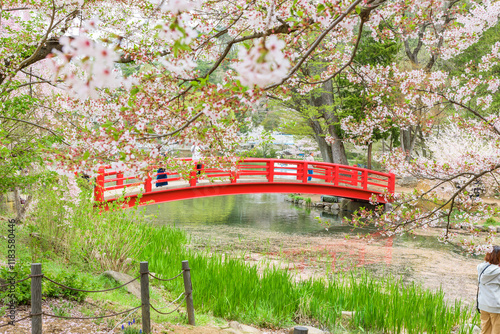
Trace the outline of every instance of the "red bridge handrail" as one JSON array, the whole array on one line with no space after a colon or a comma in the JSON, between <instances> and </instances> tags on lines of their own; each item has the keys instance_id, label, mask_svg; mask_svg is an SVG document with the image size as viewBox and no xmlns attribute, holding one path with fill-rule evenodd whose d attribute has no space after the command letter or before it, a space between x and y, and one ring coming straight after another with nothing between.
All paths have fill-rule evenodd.
<instances>
[{"instance_id":1,"label":"red bridge handrail","mask_svg":"<svg viewBox=\"0 0 500 334\"><path fill-rule=\"evenodd\" d=\"M360 190L369 193L376 194L379 198L386 192L393 194L395 189L395 174L380 172L359 167L328 163L286 159L247 158L240 161L236 166L236 170L227 170L215 168L202 168L202 180L216 179L220 182L229 181L225 183L214 183L208 186L217 187L238 184L248 184L263 181L258 184L267 183L284 184L289 185L294 184L298 186L296 192L300 192L300 185L313 185L334 187L346 189ZM94 196L97 202L111 201L115 199L104 200L107 191L116 190L139 186L143 187L143 195L165 191L174 190L170 187L154 191L153 186L159 182L187 181L182 189L191 188L206 188L208 184L198 184L199 178L197 174L196 163L193 162L193 169L188 178L182 178L178 173L169 171L149 174L143 181L134 176L124 177L123 172L112 170L110 166L99 167ZM155 179L159 175L167 175L168 178ZM183 161L191 161L191 158L184 158ZM115 184L107 186L110 182ZM177 186L175 190L180 190Z\"/></svg>"}]
</instances>

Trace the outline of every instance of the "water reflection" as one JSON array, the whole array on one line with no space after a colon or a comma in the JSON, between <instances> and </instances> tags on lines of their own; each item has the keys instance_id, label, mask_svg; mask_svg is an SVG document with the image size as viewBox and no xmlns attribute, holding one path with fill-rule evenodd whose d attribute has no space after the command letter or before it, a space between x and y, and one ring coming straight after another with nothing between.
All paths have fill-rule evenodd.
<instances>
[{"instance_id":1,"label":"water reflection","mask_svg":"<svg viewBox=\"0 0 500 334\"><path fill-rule=\"evenodd\" d=\"M284 200L287 195L281 194L250 194L246 195L219 196L163 203L157 206L146 206L146 214L157 216L156 220L157 224L174 224L179 227L187 230L212 228L229 236L233 235L236 230L253 229L252 234L256 232L265 237L266 232L272 232L316 236L339 236L365 234L377 232L373 227L356 228L342 223L342 216L347 214L342 212L338 215L313 208L306 208L297 206ZM451 251L455 253L464 254L461 247L439 242L435 236L419 236L403 235L394 239L395 244L423 248Z\"/></svg>"},{"instance_id":2,"label":"water reflection","mask_svg":"<svg viewBox=\"0 0 500 334\"><path fill-rule=\"evenodd\" d=\"M268 231L296 234L305 234L322 232L326 229L314 218L323 214L319 211L297 207L284 199L288 195L280 194L250 194L248 195L240 195L211 197L164 203L157 206L146 206L146 213L157 215L158 224L175 224L180 227L184 226L189 227L197 225L221 225L259 229L264 233ZM332 215L328 217L322 217L331 225L340 225L341 217Z\"/></svg>"}]
</instances>

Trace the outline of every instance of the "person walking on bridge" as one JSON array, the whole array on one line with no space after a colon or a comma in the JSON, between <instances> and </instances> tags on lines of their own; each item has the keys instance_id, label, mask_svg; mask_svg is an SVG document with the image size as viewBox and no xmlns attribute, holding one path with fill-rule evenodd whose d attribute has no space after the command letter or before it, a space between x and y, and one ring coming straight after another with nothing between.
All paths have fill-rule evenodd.
<instances>
[{"instance_id":1,"label":"person walking on bridge","mask_svg":"<svg viewBox=\"0 0 500 334\"><path fill-rule=\"evenodd\" d=\"M305 158L305 161L313 162L315 161L314 158L314 153L312 152L311 151L310 155ZM308 169L308 174L311 175L313 174L313 169ZM312 177L310 175L307 180L307 181L311 181ZM309 167L311 167L310 164Z\"/></svg>"},{"instance_id":2,"label":"person walking on bridge","mask_svg":"<svg viewBox=\"0 0 500 334\"><path fill-rule=\"evenodd\" d=\"M191 148L192 157L192 161L197 164L196 165L197 175L198 178L201 173L201 171L203 166L200 162L199 164L199 160L203 158L202 151L201 147L196 144L194 144ZM197 182L198 184L198 179Z\"/></svg>"}]
</instances>

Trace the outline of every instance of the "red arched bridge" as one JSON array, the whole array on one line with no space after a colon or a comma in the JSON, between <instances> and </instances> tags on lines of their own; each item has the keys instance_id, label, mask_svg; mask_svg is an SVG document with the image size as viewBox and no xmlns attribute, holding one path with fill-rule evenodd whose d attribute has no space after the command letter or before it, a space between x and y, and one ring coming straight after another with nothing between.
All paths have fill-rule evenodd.
<instances>
[{"instance_id":1,"label":"red arched bridge","mask_svg":"<svg viewBox=\"0 0 500 334\"><path fill-rule=\"evenodd\" d=\"M132 208L138 200L143 205L201 197L256 193L297 193L318 194L336 196L358 200L369 201L374 194L379 203L387 203L385 192L394 193L395 181L395 175L391 173L384 173L357 167L329 163L279 159L267 159L251 158L242 160L238 163L235 170L227 170L212 168L202 168L203 173L198 175L195 161L189 179L183 179L178 173L169 171L153 173L143 181L134 176L126 177L119 171L113 170L109 167L100 167L94 194L96 202L112 202L124 195L126 199L130 199L126 205ZM143 194L138 198L139 193Z\"/></svg>"}]
</instances>

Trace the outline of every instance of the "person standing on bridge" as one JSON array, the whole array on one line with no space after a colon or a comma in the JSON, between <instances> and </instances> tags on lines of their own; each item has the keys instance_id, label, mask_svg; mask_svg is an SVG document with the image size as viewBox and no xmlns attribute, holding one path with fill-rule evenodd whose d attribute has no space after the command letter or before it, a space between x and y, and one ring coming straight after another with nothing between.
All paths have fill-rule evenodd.
<instances>
[{"instance_id":1,"label":"person standing on bridge","mask_svg":"<svg viewBox=\"0 0 500 334\"><path fill-rule=\"evenodd\" d=\"M310 155L305 158L305 161L313 162L315 161L314 158L314 153L312 152L311 151ZM308 169L308 174L312 175L313 173L313 169ZM307 181L311 181L312 177L310 175L307 180Z\"/></svg>"},{"instance_id":2,"label":"person standing on bridge","mask_svg":"<svg viewBox=\"0 0 500 334\"><path fill-rule=\"evenodd\" d=\"M202 159L203 158L201 147L195 144L191 147L192 159L192 161L196 163L197 175L198 178L201 173L201 170L203 166L201 163L198 163L200 159ZM197 182L198 184L198 179Z\"/></svg>"},{"instance_id":3,"label":"person standing on bridge","mask_svg":"<svg viewBox=\"0 0 500 334\"><path fill-rule=\"evenodd\" d=\"M492 252L486 254L485 258L485 262L481 263L477 266L478 272L478 283L477 308L480 313L481 325L481 334L500 334L500 259L500 246L494 246Z\"/></svg>"}]
</instances>

